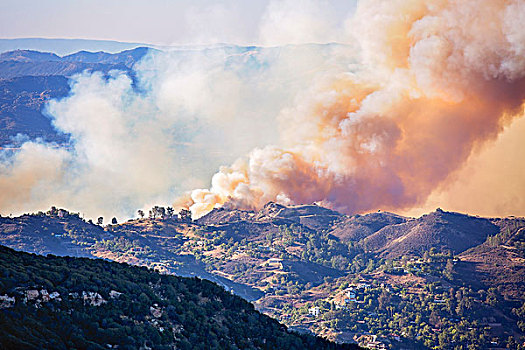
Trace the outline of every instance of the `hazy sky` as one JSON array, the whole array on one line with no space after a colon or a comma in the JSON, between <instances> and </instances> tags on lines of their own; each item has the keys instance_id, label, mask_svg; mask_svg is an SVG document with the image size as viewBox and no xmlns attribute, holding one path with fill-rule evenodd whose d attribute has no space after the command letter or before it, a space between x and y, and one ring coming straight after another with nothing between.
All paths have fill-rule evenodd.
<instances>
[{"instance_id":1,"label":"hazy sky","mask_svg":"<svg viewBox=\"0 0 525 350\"><path fill-rule=\"evenodd\" d=\"M226 42L242 44L276 44L305 42L312 41L321 42L340 41L342 24L355 7L355 0L152 0L2 0L0 7L0 38L33 37L103 39L164 45Z\"/></svg>"}]
</instances>

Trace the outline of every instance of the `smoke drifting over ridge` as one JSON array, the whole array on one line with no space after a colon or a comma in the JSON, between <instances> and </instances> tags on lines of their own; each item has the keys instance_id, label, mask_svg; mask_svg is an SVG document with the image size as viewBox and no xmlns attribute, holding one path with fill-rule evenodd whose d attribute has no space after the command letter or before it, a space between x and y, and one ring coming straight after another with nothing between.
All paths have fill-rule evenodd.
<instances>
[{"instance_id":1,"label":"smoke drifting over ridge","mask_svg":"<svg viewBox=\"0 0 525 350\"><path fill-rule=\"evenodd\" d=\"M333 208L350 213L367 211L379 208L394 209L410 208L424 202L429 195L466 161L473 151L498 135L506 121L522 113L525 94L525 34L522 29L525 18L525 6L519 1L435 1L413 0L409 1L364 1L359 3L355 16L349 23L361 45L363 68L306 94L294 109L286 110L280 115L281 135L285 148L270 146L253 150L246 159L241 159L213 176L211 189L192 191L187 201L193 213L199 216L224 203L240 207L259 207L271 199L288 204L318 201Z\"/></svg>"},{"instance_id":2,"label":"smoke drifting over ridge","mask_svg":"<svg viewBox=\"0 0 525 350\"><path fill-rule=\"evenodd\" d=\"M307 46L259 49L231 47L163 52L153 52L135 67L136 84L123 72L114 72L109 78L97 73L85 73L72 77L70 97L49 102L47 111L57 129L70 135L72 141L68 148L35 140L25 142L17 152L0 151L0 214L45 210L53 205L84 213L86 217L95 218L101 215L108 220L113 216L124 218L133 216L137 209L160 205L171 205L174 198L191 189L208 185L211 176L221 164L228 164L255 147L278 141L275 119L281 109L290 104L297 91L328 72L341 71L348 61L347 47L338 45L305 45Z\"/></svg>"},{"instance_id":3,"label":"smoke drifting over ridge","mask_svg":"<svg viewBox=\"0 0 525 350\"><path fill-rule=\"evenodd\" d=\"M178 196L175 205L189 207L196 217L224 204L242 208L258 208L271 199L286 204L318 202L348 213L379 209L397 210L414 208L424 203L432 192L449 182L474 153L496 137L513 118L522 114L525 95L525 34L521 28L525 20L525 6L518 0L446 1L403 0L385 1L361 1L341 37L360 47L305 46L237 52L228 48L185 53L173 52L152 54L137 67L138 90L127 76L116 72L109 80L98 74L85 74L74 77L71 96L48 105L57 128L72 135L73 144L69 150L35 141L26 142L15 155L2 155L0 166L0 213L48 209L52 204L83 212L89 217L131 216L137 208L170 203ZM261 26L267 43L278 22L274 21ZM288 37L296 38L297 30L288 30ZM205 189L211 176L211 188Z\"/></svg>"}]
</instances>

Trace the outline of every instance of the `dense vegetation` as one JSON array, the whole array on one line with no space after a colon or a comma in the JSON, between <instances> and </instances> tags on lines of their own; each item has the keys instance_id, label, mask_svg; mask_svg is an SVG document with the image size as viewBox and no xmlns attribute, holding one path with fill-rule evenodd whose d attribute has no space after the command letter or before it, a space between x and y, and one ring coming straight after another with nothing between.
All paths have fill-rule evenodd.
<instances>
[{"instance_id":1,"label":"dense vegetation","mask_svg":"<svg viewBox=\"0 0 525 350\"><path fill-rule=\"evenodd\" d=\"M135 349L141 347L160 349L206 349L210 348L235 349L334 349L343 347L312 336L290 333L276 321L254 310L253 305L210 282L194 278L184 278L159 274L145 268L91 259L49 256L45 257L19 252L0 246L0 295L16 299L13 305L3 304L0 313L0 348L41 348L57 349L72 348L95 349L109 348L118 345L120 349Z\"/></svg>"}]
</instances>

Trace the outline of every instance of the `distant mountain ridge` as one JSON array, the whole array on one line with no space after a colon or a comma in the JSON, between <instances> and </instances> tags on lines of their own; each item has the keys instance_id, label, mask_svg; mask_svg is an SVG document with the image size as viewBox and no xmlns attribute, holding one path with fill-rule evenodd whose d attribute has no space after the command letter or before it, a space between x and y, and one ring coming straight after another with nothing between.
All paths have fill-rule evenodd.
<instances>
[{"instance_id":1,"label":"distant mountain ridge","mask_svg":"<svg viewBox=\"0 0 525 350\"><path fill-rule=\"evenodd\" d=\"M53 53L35 51L31 50L18 50L6 52L0 54L0 79L11 79L24 76L68 76L88 70L106 73L112 70L117 70L130 71L134 64L139 61L152 49L144 47L140 47L130 50L128 50L113 54L104 52L92 52L82 51L69 55L61 57Z\"/></svg>"},{"instance_id":2,"label":"distant mountain ridge","mask_svg":"<svg viewBox=\"0 0 525 350\"><path fill-rule=\"evenodd\" d=\"M25 135L31 139L35 139L40 138L48 142L54 142L58 144L64 144L68 142L68 136L58 132L51 123L50 119L43 112L44 105L49 99L65 97L68 93L70 88L66 77L58 75L52 76L26 76L5 80L0 80L0 147L11 146L18 147L20 143L15 140L18 134Z\"/></svg>"},{"instance_id":3,"label":"distant mountain ridge","mask_svg":"<svg viewBox=\"0 0 525 350\"><path fill-rule=\"evenodd\" d=\"M25 50L30 50L52 52L58 55L68 55L83 50L94 51L103 51L111 53L116 53L124 50L128 50L140 47L155 47L157 46L144 43L133 43L104 40L74 39L60 39L38 38L16 38L12 39L0 39L0 52L12 51L20 49Z\"/></svg>"}]
</instances>

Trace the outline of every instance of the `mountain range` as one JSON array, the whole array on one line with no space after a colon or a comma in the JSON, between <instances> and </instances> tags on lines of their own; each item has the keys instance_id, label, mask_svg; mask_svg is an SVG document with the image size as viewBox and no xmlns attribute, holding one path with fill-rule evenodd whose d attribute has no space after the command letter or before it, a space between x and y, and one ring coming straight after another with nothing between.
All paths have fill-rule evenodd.
<instances>
[{"instance_id":1,"label":"mountain range","mask_svg":"<svg viewBox=\"0 0 525 350\"><path fill-rule=\"evenodd\" d=\"M154 209L149 218L141 218L103 227L84 220L77 214L54 208L47 213L38 213L12 218L0 217L0 244L19 250L35 253L98 258L148 267L164 273L198 277L208 279L253 302L257 309L282 321L292 329L324 336L337 341L358 341L365 345L358 335L378 332L393 346L425 348L425 341L409 335L409 326L382 324L380 328L359 323L371 318L359 314L359 307L379 315L386 305L403 305L422 293L433 298L418 312L429 318L419 323L436 327L455 327L455 318L483 330L482 322L502 325L489 330L494 337L523 337L517 312L524 301L525 218L483 218L438 210L416 219L385 212L349 216L315 205L285 206L271 202L259 211L218 208L194 222L176 215L160 214L167 211ZM314 307L320 308L324 321L320 322L311 313ZM351 317L343 315L352 304L357 313ZM408 319L415 316L401 308L398 313ZM432 316L432 309L443 306L442 314ZM396 334L395 328L406 329L404 338ZM389 293L388 302L378 302L384 293ZM468 313L458 307L462 303L468 304Z\"/></svg>"},{"instance_id":2,"label":"mountain range","mask_svg":"<svg viewBox=\"0 0 525 350\"><path fill-rule=\"evenodd\" d=\"M154 46L143 43L133 43L103 40L71 39L30 38L16 38L12 39L0 39L0 53L3 52L17 50L30 50L46 52L51 52L61 56L71 54L82 50L86 50L94 52L102 51L110 53L116 53L125 50L130 50L139 47L152 47Z\"/></svg>"}]
</instances>

